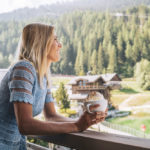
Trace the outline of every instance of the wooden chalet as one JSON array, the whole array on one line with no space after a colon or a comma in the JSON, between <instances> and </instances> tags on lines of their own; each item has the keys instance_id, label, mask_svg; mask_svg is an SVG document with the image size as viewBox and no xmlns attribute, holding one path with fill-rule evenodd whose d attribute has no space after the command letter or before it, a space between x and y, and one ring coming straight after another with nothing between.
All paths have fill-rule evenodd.
<instances>
[{"instance_id":1,"label":"wooden chalet","mask_svg":"<svg viewBox=\"0 0 150 150\"><path fill-rule=\"evenodd\" d=\"M69 96L70 100L87 101L91 96L94 92L99 92L104 95L104 96L110 103L110 91L114 89L118 89L121 88L120 82L121 80L119 76L115 73L113 74L109 74L97 75L93 75L81 76L75 77L68 83L71 87L72 85L72 92Z\"/></svg>"}]
</instances>

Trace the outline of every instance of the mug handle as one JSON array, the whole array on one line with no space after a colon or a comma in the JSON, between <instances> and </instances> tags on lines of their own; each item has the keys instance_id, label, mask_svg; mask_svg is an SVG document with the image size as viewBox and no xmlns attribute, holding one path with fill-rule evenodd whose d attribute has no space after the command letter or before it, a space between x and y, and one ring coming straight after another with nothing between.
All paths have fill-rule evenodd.
<instances>
[{"instance_id":1,"label":"mug handle","mask_svg":"<svg viewBox=\"0 0 150 150\"><path fill-rule=\"evenodd\" d=\"M88 104L86 105L87 111L88 113L92 114L94 112L91 112L89 108L92 104Z\"/></svg>"}]
</instances>

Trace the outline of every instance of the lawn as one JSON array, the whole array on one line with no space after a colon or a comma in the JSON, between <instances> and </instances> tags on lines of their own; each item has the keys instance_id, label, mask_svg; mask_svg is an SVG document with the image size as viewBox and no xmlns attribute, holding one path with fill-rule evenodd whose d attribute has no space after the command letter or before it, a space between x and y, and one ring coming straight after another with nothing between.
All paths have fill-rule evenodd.
<instances>
[{"instance_id":1,"label":"lawn","mask_svg":"<svg viewBox=\"0 0 150 150\"><path fill-rule=\"evenodd\" d=\"M118 106L119 105L125 100L133 95L135 96L131 99L131 100L128 105L131 106L136 106L150 103L150 91L144 91L138 87L138 85L135 79L133 78L127 78L123 79L121 83L122 89L118 90L113 90L111 93L111 101L114 106Z\"/></svg>"},{"instance_id":2,"label":"lawn","mask_svg":"<svg viewBox=\"0 0 150 150\"><path fill-rule=\"evenodd\" d=\"M144 91L138 87L136 80L133 78L128 78L124 79L123 79L121 83L122 87L123 88L119 90L115 90L111 92L111 101L113 105L118 107L119 105L127 99L130 98L129 102L128 100L126 104L126 105L130 107L131 106L137 106L146 105L150 105L150 91ZM148 134L150 134L150 112L149 108L146 109L144 108L132 112L132 113L130 116L108 120L108 121L113 123L115 124L119 124L121 125L130 127L135 129L141 131L141 126L143 123L146 127L146 131L144 131Z\"/></svg>"},{"instance_id":3,"label":"lawn","mask_svg":"<svg viewBox=\"0 0 150 150\"><path fill-rule=\"evenodd\" d=\"M146 130L145 133L150 134L150 120L149 116L150 114L147 114L146 116L146 113L144 117L138 117L136 116L135 118L134 114L132 117L132 115L127 117L119 118L117 118L109 120L108 121L115 124L119 124L121 125L130 127L137 130L141 131L141 125L145 124L144 125L146 126Z\"/></svg>"},{"instance_id":4,"label":"lawn","mask_svg":"<svg viewBox=\"0 0 150 150\"><path fill-rule=\"evenodd\" d=\"M111 94L111 101L114 106L118 107L119 105L120 104L125 100L128 98L129 98L130 95L128 94Z\"/></svg>"}]
</instances>

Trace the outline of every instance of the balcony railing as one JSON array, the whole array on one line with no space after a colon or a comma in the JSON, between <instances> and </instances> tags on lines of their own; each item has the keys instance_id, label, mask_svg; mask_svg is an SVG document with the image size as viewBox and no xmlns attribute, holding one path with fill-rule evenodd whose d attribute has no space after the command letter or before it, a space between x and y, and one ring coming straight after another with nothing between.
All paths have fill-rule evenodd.
<instances>
[{"instance_id":1,"label":"balcony railing","mask_svg":"<svg viewBox=\"0 0 150 150\"><path fill-rule=\"evenodd\" d=\"M126 136L119 135L106 133L102 132L98 132L87 130L81 133L73 133L56 135L46 136L30 136L30 137L43 140L47 142L48 142L64 146L74 149L81 150L109 150L113 149L118 150L149 150L150 148L150 143L148 139L138 138L134 137Z\"/></svg>"},{"instance_id":2,"label":"balcony railing","mask_svg":"<svg viewBox=\"0 0 150 150\"><path fill-rule=\"evenodd\" d=\"M106 87L107 86L94 85L86 85L84 86L80 86L73 89L78 90L96 90L105 89Z\"/></svg>"}]
</instances>

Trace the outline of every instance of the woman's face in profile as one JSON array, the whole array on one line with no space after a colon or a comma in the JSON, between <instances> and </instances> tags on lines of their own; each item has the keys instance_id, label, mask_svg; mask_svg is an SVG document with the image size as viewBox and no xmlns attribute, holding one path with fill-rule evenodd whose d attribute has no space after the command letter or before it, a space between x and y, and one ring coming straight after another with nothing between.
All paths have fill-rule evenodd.
<instances>
[{"instance_id":1,"label":"woman's face in profile","mask_svg":"<svg viewBox=\"0 0 150 150\"><path fill-rule=\"evenodd\" d=\"M56 35L55 34L53 40L50 53L48 55L48 60L52 61L50 62L55 62L59 61L60 57L60 49L62 46L60 42L58 40Z\"/></svg>"}]
</instances>

